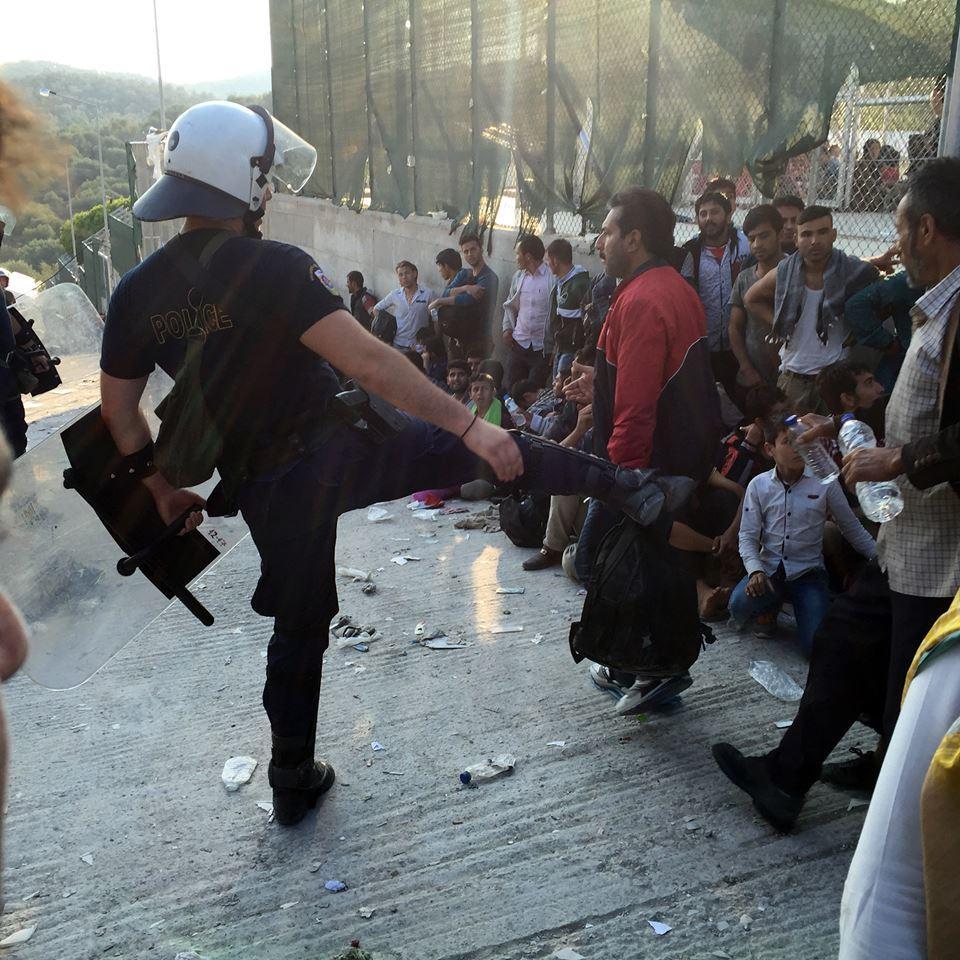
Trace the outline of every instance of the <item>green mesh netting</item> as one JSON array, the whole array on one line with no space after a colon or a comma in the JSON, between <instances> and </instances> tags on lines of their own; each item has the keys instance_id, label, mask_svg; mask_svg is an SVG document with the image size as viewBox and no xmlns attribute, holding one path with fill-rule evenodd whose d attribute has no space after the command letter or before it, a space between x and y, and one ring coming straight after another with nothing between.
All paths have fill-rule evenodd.
<instances>
[{"instance_id":1,"label":"green mesh netting","mask_svg":"<svg viewBox=\"0 0 960 960\"><path fill-rule=\"evenodd\" d=\"M957 0L365 0L271 0L274 105L277 115L318 147L318 167L305 192L360 208L368 191L370 208L403 214L439 211L483 227L493 220L508 170L514 164L524 223L532 224L545 213L568 211L596 223L613 191L629 183L642 182L674 198L690 148L700 130L703 169L736 174L747 164L759 182L770 183L789 157L804 153L826 138L836 94L854 66L862 83L941 74L949 67Z\"/></svg>"}]
</instances>

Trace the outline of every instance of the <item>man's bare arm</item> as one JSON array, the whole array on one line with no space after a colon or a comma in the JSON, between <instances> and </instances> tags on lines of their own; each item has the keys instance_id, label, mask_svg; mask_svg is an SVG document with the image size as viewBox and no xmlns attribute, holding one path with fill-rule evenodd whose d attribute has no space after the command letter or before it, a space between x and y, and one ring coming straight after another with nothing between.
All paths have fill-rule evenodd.
<instances>
[{"instance_id":1,"label":"man's bare arm","mask_svg":"<svg viewBox=\"0 0 960 960\"><path fill-rule=\"evenodd\" d=\"M746 292L744 299L745 306L747 311L772 327L774 320L774 306L777 274L777 270L771 269Z\"/></svg>"},{"instance_id":2,"label":"man's bare arm","mask_svg":"<svg viewBox=\"0 0 960 960\"><path fill-rule=\"evenodd\" d=\"M361 327L346 310L338 310L314 324L300 338L302 343L369 390L408 413L464 438L467 447L488 462L501 480L514 479L522 473L523 467L519 449L508 433L482 420L475 420L469 409L442 391L418 370L398 351L386 345Z\"/></svg>"}]
</instances>

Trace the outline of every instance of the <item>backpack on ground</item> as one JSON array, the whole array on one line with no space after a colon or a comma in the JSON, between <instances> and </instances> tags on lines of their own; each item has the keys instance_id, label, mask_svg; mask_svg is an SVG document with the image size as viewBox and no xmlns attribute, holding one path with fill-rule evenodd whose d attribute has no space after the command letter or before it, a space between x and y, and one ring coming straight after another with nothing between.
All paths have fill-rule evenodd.
<instances>
[{"instance_id":1,"label":"backpack on ground","mask_svg":"<svg viewBox=\"0 0 960 960\"><path fill-rule=\"evenodd\" d=\"M515 546L526 548L540 548L543 543L549 514L550 496L545 494L533 494L527 493L522 496L511 495L499 504L499 515L501 528Z\"/></svg>"},{"instance_id":2,"label":"backpack on ground","mask_svg":"<svg viewBox=\"0 0 960 960\"><path fill-rule=\"evenodd\" d=\"M618 670L654 677L684 673L696 660L702 647L715 639L710 629L700 621L695 579L679 562L677 553L654 528L641 526L624 517L601 541L591 572L581 619L571 626L569 639L571 654L576 662L587 659Z\"/></svg>"}]
</instances>

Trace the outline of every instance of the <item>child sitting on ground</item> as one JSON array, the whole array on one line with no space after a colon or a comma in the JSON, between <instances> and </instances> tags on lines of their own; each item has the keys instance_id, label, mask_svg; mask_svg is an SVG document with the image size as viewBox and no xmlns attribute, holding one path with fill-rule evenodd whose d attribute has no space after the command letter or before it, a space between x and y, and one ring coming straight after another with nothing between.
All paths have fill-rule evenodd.
<instances>
[{"instance_id":1,"label":"child sitting on ground","mask_svg":"<svg viewBox=\"0 0 960 960\"><path fill-rule=\"evenodd\" d=\"M739 538L740 552L747 574L734 589L729 606L732 619L742 627L755 616L788 601L793 605L799 640L804 653L809 656L814 634L828 607L827 583L822 554L824 525L829 511L846 539L863 556L871 558L876 554L876 543L854 515L837 480L825 485L804 472L804 463L793 446L791 434L784 420L779 417L765 426L765 450L775 463L774 469L758 475L748 485L743 507Z\"/></svg>"}]
</instances>

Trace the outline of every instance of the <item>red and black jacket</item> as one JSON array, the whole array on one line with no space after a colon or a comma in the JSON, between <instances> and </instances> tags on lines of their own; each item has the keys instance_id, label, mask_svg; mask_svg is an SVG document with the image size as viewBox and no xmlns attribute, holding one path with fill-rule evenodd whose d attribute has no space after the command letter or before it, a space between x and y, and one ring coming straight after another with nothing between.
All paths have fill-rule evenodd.
<instances>
[{"instance_id":1,"label":"red and black jacket","mask_svg":"<svg viewBox=\"0 0 960 960\"><path fill-rule=\"evenodd\" d=\"M703 483L715 465L723 432L716 385L711 369L703 305L693 288L662 259L648 261L618 286L599 338L593 403L595 452L619 465L630 467L655 467L665 474L687 476Z\"/></svg>"}]
</instances>

